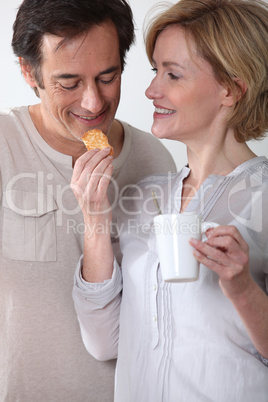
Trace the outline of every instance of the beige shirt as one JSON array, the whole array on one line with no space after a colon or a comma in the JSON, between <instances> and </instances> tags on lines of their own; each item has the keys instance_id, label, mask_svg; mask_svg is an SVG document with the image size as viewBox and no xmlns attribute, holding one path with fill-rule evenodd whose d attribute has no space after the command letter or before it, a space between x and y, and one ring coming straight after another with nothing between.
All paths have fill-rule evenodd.
<instances>
[{"instance_id":1,"label":"beige shirt","mask_svg":"<svg viewBox=\"0 0 268 402\"><path fill-rule=\"evenodd\" d=\"M75 198L69 186L72 174L72 158L54 150L45 142L36 130L29 115L27 106L0 112L0 130L1 136L0 159L0 186L1 190L0 223L1 227L0 236L0 402L7 402L85 402L89 401L98 402L113 401L113 390L115 361L99 362L90 356L83 345L71 295L75 267L83 249L83 235L84 227L82 214ZM116 203L117 193L128 183L135 183L148 174L160 172L175 171L175 165L165 147L150 134L142 132L122 122L125 134L124 146L119 157L114 160L114 180L109 191L110 199Z\"/></svg>"}]
</instances>

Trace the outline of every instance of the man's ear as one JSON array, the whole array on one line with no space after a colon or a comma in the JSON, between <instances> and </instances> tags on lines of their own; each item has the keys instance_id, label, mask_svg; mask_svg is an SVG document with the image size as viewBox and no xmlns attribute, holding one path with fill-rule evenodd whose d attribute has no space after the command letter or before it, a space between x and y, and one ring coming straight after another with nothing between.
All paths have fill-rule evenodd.
<instances>
[{"instance_id":1,"label":"man's ear","mask_svg":"<svg viewBox=\"0 0 268 402\"><path fill-rule=\"evenodd\" d=\"M33 70L32 66L27 62L23 58L19 57L19 61L22 73L27 83L33 88L37 87L37 85L36 81L34 77Z\"/></svg>"},{"instance_id":2,"label":"man's ear","mask_svg":"<svg viewBox=\"0 0 268 402\"><path fill-rule=\"evenodd\" d=\"M238 78L234 78L234 80L236 88L235 93L233 89L234 88L227 87L226 90L225 99L224 97L223 101L224 106L230 107L237 103L240 100L247 90L247 86L245 82Z\"/></svg>"}]
</instances>

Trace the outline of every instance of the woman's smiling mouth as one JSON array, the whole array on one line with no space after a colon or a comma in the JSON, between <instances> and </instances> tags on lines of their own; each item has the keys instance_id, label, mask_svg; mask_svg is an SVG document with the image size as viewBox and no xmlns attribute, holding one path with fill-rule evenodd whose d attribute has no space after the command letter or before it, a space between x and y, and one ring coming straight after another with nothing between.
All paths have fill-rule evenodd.
<instances>
[{"instance_id":1,"label":"woman's smiling mouth","mask_svg":"<svg viewBox=\"0 0 268 402\"><path fill-rule=\"evenodd\" d=\"M155 108L155 113L163 115L168 115L173 114L177 111L173 110L164 108L156 107Z\"/></svg>"}]
</instances>

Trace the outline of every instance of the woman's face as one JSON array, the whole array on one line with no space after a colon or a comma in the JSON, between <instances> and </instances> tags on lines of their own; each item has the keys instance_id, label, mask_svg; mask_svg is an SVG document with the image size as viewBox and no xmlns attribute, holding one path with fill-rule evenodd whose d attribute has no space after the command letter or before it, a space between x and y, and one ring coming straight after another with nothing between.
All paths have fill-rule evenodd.
<instances>
[{"instance_id":1,"label":"woman's face","mask_svg":"<svg viewBox=\"0 0 268 402\"><path fill-rule=\"evenodd\" d=\"M167 138L184 142L187 146L191 140L205 142L207 137L211 142L211 137L219 127L222 121L222 110L223 104L227 91L215 78L211 65L203 59L197 56L194 42L191 40L186 41L183 28L174 25L167 28L158 36L153 54L154 68L156 75L146 92L146 96L153 101L155 107L154 120L152 127L152 131L155 136L159 138Z\"/></svg>"}]
</instances>

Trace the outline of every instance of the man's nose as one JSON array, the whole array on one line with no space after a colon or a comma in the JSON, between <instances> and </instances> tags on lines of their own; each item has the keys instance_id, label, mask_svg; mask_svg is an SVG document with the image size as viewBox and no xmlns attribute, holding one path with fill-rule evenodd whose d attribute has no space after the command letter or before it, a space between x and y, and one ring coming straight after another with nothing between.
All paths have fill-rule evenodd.
<instances>
[{"instance_id":1,"label":"man's nose","mask_svg":"<svg viewBox=\"0 0 268 402\"><path fill-rule=\"evenodd\" d=\"M92 113L98 113L102 110L104 103L103 99L97 85L90 85L85 88L82 95L81 106L82 108L86 109Z\"/></svg>"}]
</instances>

